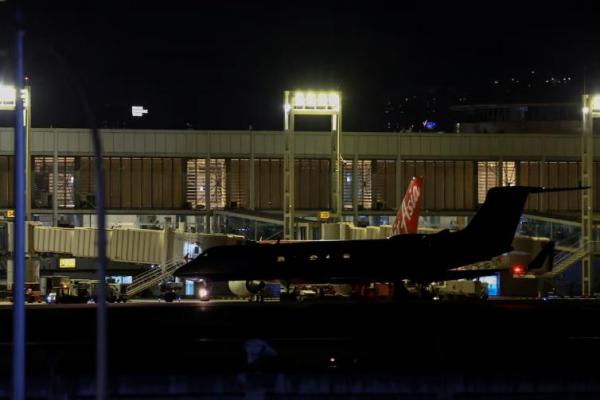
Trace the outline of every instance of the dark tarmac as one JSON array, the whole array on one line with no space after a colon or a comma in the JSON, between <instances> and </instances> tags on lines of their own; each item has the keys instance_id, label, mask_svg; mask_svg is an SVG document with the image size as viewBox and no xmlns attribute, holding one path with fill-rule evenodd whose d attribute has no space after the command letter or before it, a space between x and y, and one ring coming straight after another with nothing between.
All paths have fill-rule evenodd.
<instances>
[{"instance_id":1,"label":"dark tarmac","mask_svg":"<svg viewBox=\"0 0 600 400\"><path fill-rule=\"evenodd\" d=\"M364 302L342 301L291 303L208 302L158 303L145 302L109 305L109 392L114 399L160 398L293 399L365 398L390 399L473 399L478 398L509 399L600 399L600 301L592 300L441 302ZM27 305L27 391L29 398L93 398L95 358L95 306L89 305ZM9 398L11 337L11 310L9 305L0 308L0 398Z\"/></svg>"}]
</instances>

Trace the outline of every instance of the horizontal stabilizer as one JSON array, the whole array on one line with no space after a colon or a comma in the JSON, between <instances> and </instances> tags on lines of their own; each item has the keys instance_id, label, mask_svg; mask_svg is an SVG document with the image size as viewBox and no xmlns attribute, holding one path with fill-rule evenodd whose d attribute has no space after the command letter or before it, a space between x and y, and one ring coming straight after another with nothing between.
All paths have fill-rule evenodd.
<instances>
[{"instance_id":1,"label":"horizontal stabilizer","mask_svg":"<svg viewBox=\"0 0 600 400\"><path fill-rule=\"evenodd\" d=\"M484 269L462 270L455 270L447 271L443 274L436 277L436 281L444 281L465 279L470 280L478 278L485 276L492 276L500 272L509 270L505 268L496 268L494 269Z\"/></svg>"},{"instance_id":2,"label":"horizontal stabilizer","mask_svg":"<svg viewBox=\"0 0 600 400\"><path fill-rule=\"evenodd\" d=\"M553 257L555 246L555 241L549 241L536 256L527 266L527 271L530 271L542 268L546 260L549 259L549 271L551 271L553 267Z\"/></svg>"},{"instance_id":3,"label":"horizontal stabilizer","mask_svg":"<svg viewBox=\"0 0 600 400\"><path fill-rule=\"evenodd\" d=\"M530 193L534 194L535 193L544 193L557 192L568 191L581 190L588 189L591 187L589 186L575 186L577 187L556 188L534 187L526 187Z\"/></svg>"}]
</instances>

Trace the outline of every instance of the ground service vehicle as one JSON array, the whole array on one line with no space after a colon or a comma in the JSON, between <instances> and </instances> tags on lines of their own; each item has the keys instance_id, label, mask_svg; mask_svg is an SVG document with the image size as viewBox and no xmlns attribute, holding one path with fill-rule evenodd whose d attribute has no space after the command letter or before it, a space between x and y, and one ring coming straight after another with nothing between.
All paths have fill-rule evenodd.
<instances>
[{"instance_id":1,"label":"ground service vehicle","mask_svg":"<svg viewBox=\"0 0 600 400\"><path fill-rule=\"evenodd\" d=\"M183 282L165 282L158 286L160 290L159 300L163 300L166 302L172 302L177 299L180 299L183 291Z\"/></svg>"},{"instance_id":2,"label":"ground service vehicle","mask_svg":"<svg viewBox=\"0 0 600 400\"><path fill-rule=\"evenodd\" d=\"M89 280L82 280L72 281L68 276L45 276L41 278L46 303L87 303L90 299L89 287L90 287Z\"/></svg>"},{"instance_id":3,"label":"ground service vehicle","mask_svg":"<svg viewBox=\"0 0 600 400\"><path fill-rule=\"evenodd\" d=\"M477 280L455 280L451 281L448 281L437 283L431 285L432 291L434 296L441 300L446 299L479 299L484 300L488 298L487 283L481 282Z\"/></svg>"},{"instance_id":4,"label":"ground service vehicle","mask_svg":"<svg viewBox=\"0 0 600 400\"><path fill-rule=\"evenodd\" d=\"M28 303L42 303L42 297L40 289L40 284L36 282L26 282L24 286L25 294L25 301ZM13 300L13 294L12 289L7 290L8 299L11 303Z\"/></svg>"}]
</instances>

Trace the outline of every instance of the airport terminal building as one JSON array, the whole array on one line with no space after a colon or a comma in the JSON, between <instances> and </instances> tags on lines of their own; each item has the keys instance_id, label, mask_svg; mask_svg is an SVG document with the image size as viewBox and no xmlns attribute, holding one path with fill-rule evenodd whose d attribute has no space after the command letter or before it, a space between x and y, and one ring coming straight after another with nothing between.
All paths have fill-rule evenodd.
<instances>
[{"instance_id":1,"label":"airport terminal building","mask_svg":"<svg viewBox=\"0 0 600 400\"><path fill-rule=\"evenodd\" d=\"M274 239L281 237L283 212L283 169L284 131L111 130L100 130L103 141L107 227L169 228L208 233L234 233L252 239ZM344 220L360 225L392 224L411 176L423 176L424 184L421 211L421 226L439 228L462 227L483 201L490 186L523 185L554 187L575 187L581 182L581 136L576 133L417 133L343 132L341 139L341 188ZM36 128L31 133L31 211L33 218L48 226L95 227L95 175L93 154L89 132L84 129ZM301 238L320 239L319 212L331 209L330 132L296 132L295 165L296 216L306 228L297 234ZM520 233L531 236L545 236L561 241L578 240L580 229L581 192L573 191L530 196ZM13 200L13 129L0 129L0 211L10 211ZM600 210L600 195L595 184L594 210ZM599 160L594 162L594 179L600 178ZM118 273L130 274L122 267ZM594 154L600 154L597 143Z\"/></svg>"},{"instance_id":2,"label":"airport terminal building","mask_svg":"<svg viewBox=\"0 0 600 400\"><path fill-rule=\"evenodd\" d=\"M393 215L410 178L415 175L424 176L423 210L426 215L469 215L482 202L489 186L505 185L576 186L580 178L580 136L575 134L469 134L342 132L342 165L343 206L345 215ZM217 210L253 210L275 214L282 212L283 132L272 131L192 131L102 130L106 184L105 202L109 215L160 215L203 216ZM89 131L82 129L33 129L31 150L32 162L32 212L45 221L56 211L64 220L85 222L83 216L95 212L95 174ZM296 138L296 208L309 217L316 211L329 209L330 173L328 133L302 132ZM13 200L13 130L4 128L0 133L0 210L11 209ZM530 201L527 208L538 212L577 217L580 206L577 192L553 194ZM595 196L595 210L600 208L600 196ZM598 161L594 170L600 172ZM81 216L72 220L71 215Z\"/></svg>"}]
</instances>

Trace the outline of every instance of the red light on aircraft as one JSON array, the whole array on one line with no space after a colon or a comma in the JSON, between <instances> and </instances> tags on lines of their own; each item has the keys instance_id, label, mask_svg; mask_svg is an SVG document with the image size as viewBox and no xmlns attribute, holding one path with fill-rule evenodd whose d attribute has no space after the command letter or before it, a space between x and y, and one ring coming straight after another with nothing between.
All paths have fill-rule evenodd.
<instances>
[{"instance_id":1,"label":"red light on aircraft","mask_svg":"<svg viewBox=\"0 0 600 400\"><path fill-rule=\"evenodd\" d=\"M518 264L515 264L511 267L513 275L521 275L524 273L524 269L522 265Z\"/></svg>"}]
</instances>

